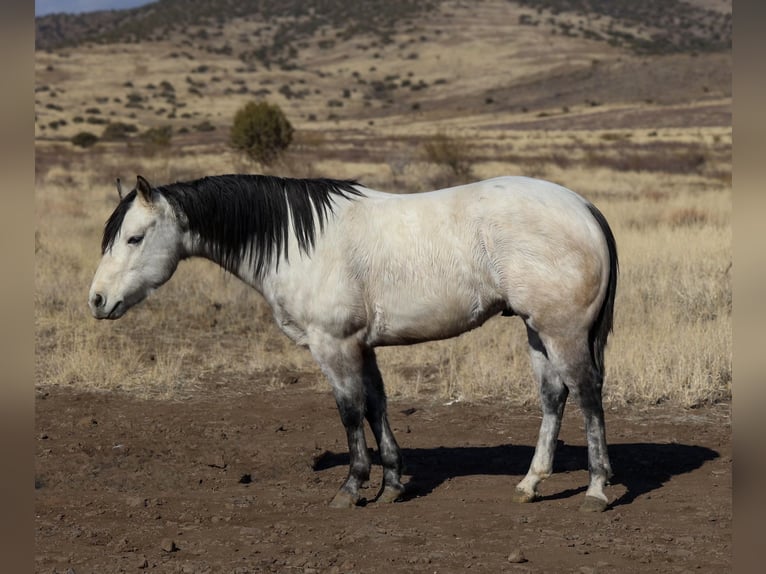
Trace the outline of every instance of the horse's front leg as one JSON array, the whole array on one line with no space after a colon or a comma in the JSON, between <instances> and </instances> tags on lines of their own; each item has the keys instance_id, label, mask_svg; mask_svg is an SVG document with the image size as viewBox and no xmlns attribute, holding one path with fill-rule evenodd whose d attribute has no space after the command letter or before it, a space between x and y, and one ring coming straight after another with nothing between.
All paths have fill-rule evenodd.
<instances>
[{"instance_id":1,"label":"horse's front leg","mask_svg":"<svg viewBox=\"0 0 766 574\"><path fill-rule=\"evenodd\" d=\"M365 409L365 395L363 379L363 360L361 347L357 341L352 339L339 340L331 337L315 336L310 346L313 355L330 382L342 422L347 434L350 461L348 476L339 491L330 503L331 507L346 508L355 506L360 501L359 488L370 477L371 460L367 447L364 431Z\"/></svg>"},{"instance_id":2,"label":"horse's front leg","mask_svg":"<svg viewBox=\"0 0 766 574\"><path fill-rule=\"evenodd\" d=\"M394 502L406 491L401 482L402 462L401 452L389 424L387 416L387 401L382 378L373 349L365 349L363 353L364 361L363 369L366 400L366 416L377 442L383 466L383 483L377 498L377 502Z\"/></svg>"}]
</instances>

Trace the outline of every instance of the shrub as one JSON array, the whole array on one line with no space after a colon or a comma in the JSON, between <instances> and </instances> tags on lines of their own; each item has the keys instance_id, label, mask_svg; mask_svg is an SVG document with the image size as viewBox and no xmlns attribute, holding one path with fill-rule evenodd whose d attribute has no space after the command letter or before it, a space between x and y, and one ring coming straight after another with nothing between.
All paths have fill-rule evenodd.
<instances>
[{"instance_id":1,"label":"shrub","mask_svg":"<svg viewBox=\"0 0 766 574\"><path fill-rule=\"evenodd\" d=\"M463 179L469 177L472 171L471 164L466 144L461 140L453 138L442 133L438 133L425 143L423 147L425 154L426 160L435 164L447 167L456 178Z\"/></svg>"},{"instance_id":2,"label":"shrub","mask_svg":"<svg viewBox=\"0 0 766 574\"><path fill-rule=\"evenodd\" d=\"M79 147L86 148L90 147L97 143L99 139L94 133L88 132L83 131L78 133L74 136L70 140L72 144Z\"/></svg>"},{"instance_id":3,"label":"shrub","mask_svg":"<svg viewBox=\"0 0 766 574\"><path fill-rule=\"evenodd\" d=\"M205 120L200 123L194 126L194 129L200 132L208 132L213 131L217 128L208 120Z\"/></svg>"},{"instance_id":4,"label":"shrub","mask_svg":"<svg viewBox=\"0 0 766 574\"><path fill-rule=\"evenodd\" d=\"M131 133L137 132L137 127L134 125L121 122L115 122L107 124L102 134L102 139L107 140L118 140L127 139Z\"/></svg>"},{"instance_id":5,"label":"shrub","mask_svg":"<svg viewBox=\"0 0 766 574\"><path fill-rule=\"evenodd\" d=\"M249 102L236 112L230 132L230 145L236 149L242 151L253 160L266 165L273 163L292 141L294 129L280 108L276 105L263 101L258 102Z\"/></svg>"},{"instance_id":6,"label":"shrub","mask_svg":"<svg viewBox=\"0 0 766 574\"><path fill-rule=\"evenodd\" d=\"M170 145L172 136L172 128L168 125L164 125L147 129L144 133L141 134L141 139L152 146L161 147L167 147Z\"/></svg>"}]
</instances>

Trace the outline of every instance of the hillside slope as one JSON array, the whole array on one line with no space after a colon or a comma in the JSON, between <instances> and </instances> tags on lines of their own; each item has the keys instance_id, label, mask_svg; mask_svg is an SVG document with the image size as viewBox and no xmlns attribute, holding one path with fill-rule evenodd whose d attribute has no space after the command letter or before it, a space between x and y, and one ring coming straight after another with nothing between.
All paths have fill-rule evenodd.
<instances>
[{"instance_id":1,"label":"hillside slope","mask_svg":"<svg viewBox=\"0 0 766 574\"><path fill-rule=\"evenodd\" d=\"M385 130L401 135L432 131L435 126L458 128L569 129L656 128L687 125L726 126L731 124L730 0L727 9L712 10L714 0L647 2L640 11L628 2L507 0L358 2L352 5L345 0L304 2L236 2L225 0L189 3L165 0L133 10L74 16L55 15L37 19L36 96L36 136L40 139L64 140L83 130L100 135L109 123L125 124L125 136L168 125L177 137L189 142L223 142L235 110L248 100L265 98L282 106L299 130Z\"/></svg>"}]
</instances>

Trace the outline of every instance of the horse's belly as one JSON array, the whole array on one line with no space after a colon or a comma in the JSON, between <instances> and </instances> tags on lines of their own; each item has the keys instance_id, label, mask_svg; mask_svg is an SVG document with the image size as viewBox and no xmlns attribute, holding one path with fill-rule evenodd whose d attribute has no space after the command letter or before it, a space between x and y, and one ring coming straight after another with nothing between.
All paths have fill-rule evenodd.
<instances>
[{"instance_id":1,"label":"horse's belly","mask_svg":"<svg viewBox=\"0 0 766 574\"><path fill-rule=\"evenodd\" d=\"M392 345L407 344L453 337L479 326L492 316L497 314L505 308L505 303L499 298L482 297L477 294L466 296L454 294L437 297L420 297L402 293L400 297L388 297L374 305L368 332L367 342L372 345Z\"/></svg>"}]
</instances>

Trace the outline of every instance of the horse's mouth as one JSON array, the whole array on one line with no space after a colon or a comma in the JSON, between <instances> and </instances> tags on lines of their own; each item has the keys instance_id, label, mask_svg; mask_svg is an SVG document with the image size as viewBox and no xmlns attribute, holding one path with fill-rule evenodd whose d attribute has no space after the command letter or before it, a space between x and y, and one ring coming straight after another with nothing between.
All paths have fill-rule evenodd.
<instances>
[{"instance_id":1,"label":"horse's mouth","mask_svg":"<svg viewBox=\"0 0 766 574\"><path fill-rule=\"evenodd\" d=\"M109 313L104 318L112 320L120 318L124 314L125 310L124 302L122 300L117 302Z\"/></svg>"}]
</instances>

